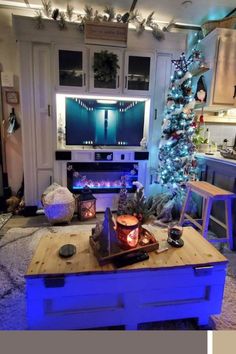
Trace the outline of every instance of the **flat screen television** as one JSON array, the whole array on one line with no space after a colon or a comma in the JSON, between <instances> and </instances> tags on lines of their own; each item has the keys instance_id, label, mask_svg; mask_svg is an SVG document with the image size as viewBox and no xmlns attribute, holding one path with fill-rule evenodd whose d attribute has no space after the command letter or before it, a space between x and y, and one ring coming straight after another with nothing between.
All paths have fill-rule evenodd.
<instances>
[{"instance_id":1,"label":"flat screen television","mask_svg":"<svg viewBox=\"0 0 236 354\"><path fill-rule=\"evenodd\" d=\"M104 146L140 146L140 142L143 137L145 109L145 100L137 101L95 99L71 97L65 97L65 115L66 137L66 145L81 145Z\"/></svg>"}]
</instances>

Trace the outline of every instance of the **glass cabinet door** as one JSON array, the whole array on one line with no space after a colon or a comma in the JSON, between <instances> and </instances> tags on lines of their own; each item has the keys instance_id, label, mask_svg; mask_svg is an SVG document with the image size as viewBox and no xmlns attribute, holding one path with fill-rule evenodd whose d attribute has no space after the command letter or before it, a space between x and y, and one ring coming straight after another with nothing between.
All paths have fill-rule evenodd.
<instances>
[{"instance_id":1,"label":"glass cabinet door","mask_svg":"<svg viewBox=\"0 0 236 354\"><path fill-rule=\"evenodd\" d=\"M78 50L63 48L57 48L57 69L58 87L69 88L73 87L77 88L85 89L86 85L85 57L85 50Z\"/></svg>"},{"instance_id":2,"label":"glass cabinet door","mask_svg":"<svg viewBox=\"0 0 236 354\"><path fill-rule=\"evenodd\" d=\"M142 92L146 93L150 92L152 83L151 81L151 77L153 62L154 53L144 54L126 52L125 63L125 87L123 91L128 92L132 91L141 93Z\"/></svg>"}]
</instances>

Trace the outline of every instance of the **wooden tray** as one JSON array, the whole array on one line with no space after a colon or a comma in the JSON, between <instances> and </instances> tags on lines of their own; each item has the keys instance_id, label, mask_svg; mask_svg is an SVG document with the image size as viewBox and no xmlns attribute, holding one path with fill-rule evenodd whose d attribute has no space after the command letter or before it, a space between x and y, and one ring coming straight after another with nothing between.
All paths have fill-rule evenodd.
<instances>
[{"instance_id":1,"label":"wooden tray","mask_svg":"<svg viewBox=\"0 0 236 354\"><path fill-rule=\"evenodd\" d=\"M106 256L101 255L96 247L96 244L92 236L90 236L89 241L95 255L100 265L104 265L111 262L116 258L122 255L127 254L134 253L141 250L148 252L149 252L159 249L159 244L157 240L155 243L151 243L147 245L141 246L143 245L139 245L136 247L131 249L125 250L119 247L118 240L114 246L113 244L113 249L116 248L113 252Z\"/></svg>"}]
</instances>

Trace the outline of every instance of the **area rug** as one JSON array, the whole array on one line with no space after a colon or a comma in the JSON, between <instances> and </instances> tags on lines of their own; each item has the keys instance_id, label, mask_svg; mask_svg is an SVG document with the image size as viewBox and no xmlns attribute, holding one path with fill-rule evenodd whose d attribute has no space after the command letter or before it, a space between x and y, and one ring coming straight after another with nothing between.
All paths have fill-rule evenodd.
<instances>
[{"instance_id":1,"label":"area rug","mask_svg":"<svg viewBox=\"0 0 236 354\"><path fill-rule=\"evenodd\" d=\"M0 214L0 230L8 220L12 217L12 213L3 213L5 214Z\"/></svg>"},{"instance_id":2,"label":"area rug","mask_svg":"<svg viewBox=\"0 0 236 354\"><path fill-rule=\"evenodd\" d=\"M55 234L61 231L75 233L79 230L77 225L69 226L38 228L13 228L8 231L0 241L0 330L27 330L26 306L25 289L25 283L24 276L33 254L41 237L47 233ZM224 330L236 330L236 279L231 276L227 276L222 311L220 315L212 316L212 323L209 329ZM179 320L177 321L170 321L155 323L141 325L139 330L190 330L199 329L195 320ZM89 233L93 225L83 225L83 231Z\"/></svg>"}]
</instances>

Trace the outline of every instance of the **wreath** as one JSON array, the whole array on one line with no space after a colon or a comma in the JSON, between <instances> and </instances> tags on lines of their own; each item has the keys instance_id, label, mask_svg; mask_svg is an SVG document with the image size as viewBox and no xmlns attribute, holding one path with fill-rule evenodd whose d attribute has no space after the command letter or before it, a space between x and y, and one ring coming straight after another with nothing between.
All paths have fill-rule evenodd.
<instances>
[{"instance_id":1,"label":"wreath","mask_svg":"<svg viewBox=\"0 0 236 354\"><path fill-rule=\"evenodd\" d=\"M105 82L109 82L113 80L116 80L117 73L117 69L119 69L120 68L118 64L118 57L116 54L109 52L105 50L98 53L95 53L94 58L93 71L94 69L94 78L99 81Z\"/></svg>"}]
</instances>

